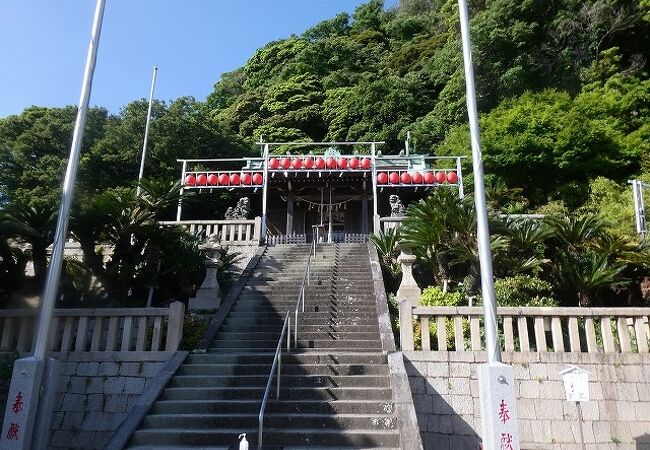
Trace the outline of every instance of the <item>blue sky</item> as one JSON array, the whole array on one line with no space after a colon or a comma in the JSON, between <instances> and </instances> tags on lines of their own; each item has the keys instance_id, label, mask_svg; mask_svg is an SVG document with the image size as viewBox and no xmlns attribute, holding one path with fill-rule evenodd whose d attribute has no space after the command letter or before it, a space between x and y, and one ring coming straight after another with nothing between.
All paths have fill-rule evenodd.
<instances>
[{"instance_id":1,"label":"blue sky","mask_svg":"<svg viewBox=\"0 0 650 450\"><path fill-rule=\"evenodd\" d=\"M157 65L159 70L155 97L165 101L189 94L203 101L221 74L243 65L256 49L273 40L300 33L317 23L343 11L351 12L365 0L107 0L106 8L91 99L91 104L103 106L115 114L131 100L148 97L152 66ZM77 104L95 4L95 0L0 0L0 117L19 113L29 105L54 106ZM395 5L398 0L386 0L386 7Z\"/></svg>"}]
</instances>

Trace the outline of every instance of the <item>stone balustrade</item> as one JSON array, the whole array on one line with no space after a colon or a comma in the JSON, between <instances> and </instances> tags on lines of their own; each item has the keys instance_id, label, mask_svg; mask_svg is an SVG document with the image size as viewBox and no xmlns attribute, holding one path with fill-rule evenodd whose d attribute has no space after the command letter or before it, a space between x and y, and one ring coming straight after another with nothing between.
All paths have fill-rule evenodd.
<instances>
[{"instance_id":1,"label":"stone balustrade","mask_svg":"<svg viewBox=\"0 0 650 450\"><path fill-rule=\"evenodd\" d=\"M592 308L504 307L497 310L501 349L510 352L571 352L594 353L648 353L650 334L649 322L650 308ZM483 307L414 307L405 301L400 303L400 338L402 350L417 350L430 351L480 351L485 349L483 331Z\"/></svg>"},{"instance_id":2,"label":"stone balustrade","mask_svg":"<svg viewBox=\"0 0 650 450\"><path fill-rule=\"evenodd\" d=\"M208 220L161 221L160 224L164 226L180 226L186 229L190 232L202 238L206 238L210 236L216 235L220 243L224 245L256 245L260 242L261 232L261 217L255 217L254 219Z\"/></svg>"},{"instance_id":3,"label":"stone balustrade","mask_svg":"<svg viewBox=\"0 0 650 450\"><path fill-rule=\"evenodd\" d=\"M58 352L111 351L134 352L151 351L176 351L182 337L185 306L179 302L174 302L167 308L114 308L92 309L54 309L50 331L48 350ZM36 310L20 310L0 310L0 351L7 352L11 351L30 352L34 345L34 334L38 318Z\"/></svg>"}]
</instances>

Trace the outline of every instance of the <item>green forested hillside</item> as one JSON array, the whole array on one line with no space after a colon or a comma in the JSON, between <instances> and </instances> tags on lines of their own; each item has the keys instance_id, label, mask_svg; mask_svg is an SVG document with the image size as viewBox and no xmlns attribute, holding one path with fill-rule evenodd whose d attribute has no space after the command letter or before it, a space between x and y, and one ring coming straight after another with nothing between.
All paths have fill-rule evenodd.
<instances>
[{"instance_id":1,"label":"green forested hillside","mask_svg":"<svg viewBox=\"0 0 650 450\"><path fill-rule=\"evenodd\" d=\"M267 140L386 140L385 152L399 152L408 131L412 132L416 152L438 154L469 154L457 0L403 0L398 7L386 10L381 0L370 0L350 15L342 14L322 22L300 35L267 44L253 54L245 66L222 76L205 102L184 98L155 105L148 173L167 180L178 176L177 157L216 157L255 151L253 144L261 135ZM537 209L551 202L561 202L563 207L578 208L589 199L589 181L602 175L620 184L649 166L650 82L647 75L650 37L650 7L647 1L625 0L486 0L470 2L475 64L487 175L511 188L522 188L526 200L514 209ZM34 204L55 202L74 120L74 108L31 108L19 115L0 119L0 194L5 202ZM109 187L131 185L136 177L146 109L144 101L135 101L114 117L99 109L91 111L82 160L80 196L90 196Z\"/></svg>"}]
</instances>

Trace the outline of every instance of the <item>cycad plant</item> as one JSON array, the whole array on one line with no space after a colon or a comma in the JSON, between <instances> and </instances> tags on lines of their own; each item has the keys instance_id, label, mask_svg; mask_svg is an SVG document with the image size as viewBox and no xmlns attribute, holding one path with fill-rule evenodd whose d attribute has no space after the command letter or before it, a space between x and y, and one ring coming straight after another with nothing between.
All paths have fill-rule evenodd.
<instances>
[{"instance_id":1,"label":"cycad plant","mask_svg":"<svg viewBox=\"0 0 650 450\"><path fill-rule=\"evenodd\" d=\"M41 204L32 206L28 205L19 205L17 204L12 206L6 214L4 227L8 235L12 236L21 241L28 243L31 248L31 258L33 262L35 279L39 282L45 279L48 261L47 256L47 248L53 243L57 217L57 210L55 205L47 204Z\"/></svg>"}]
</instances>

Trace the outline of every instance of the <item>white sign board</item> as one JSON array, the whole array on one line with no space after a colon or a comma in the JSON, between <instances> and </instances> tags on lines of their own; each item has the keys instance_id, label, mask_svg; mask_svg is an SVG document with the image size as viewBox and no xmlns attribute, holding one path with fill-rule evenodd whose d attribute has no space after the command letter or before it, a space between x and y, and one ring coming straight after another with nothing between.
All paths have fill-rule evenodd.
<instances>
[{"instance_id":1,"label":"white sign board","mask_svg":"<svg viewBox=\"0 0 650 450\"><path fill-rule=\"evenodd\" d=\"M566 395L568 401L579 402L585 402L589 401L589 388L588 381L589 375L587 371L574 367L573 367L562 372Z\"/></svg>"}]
</instances>

